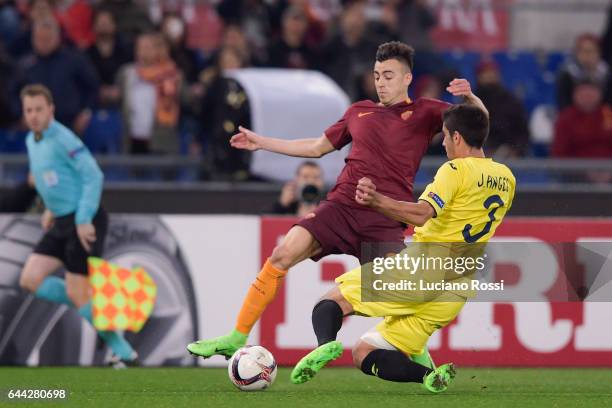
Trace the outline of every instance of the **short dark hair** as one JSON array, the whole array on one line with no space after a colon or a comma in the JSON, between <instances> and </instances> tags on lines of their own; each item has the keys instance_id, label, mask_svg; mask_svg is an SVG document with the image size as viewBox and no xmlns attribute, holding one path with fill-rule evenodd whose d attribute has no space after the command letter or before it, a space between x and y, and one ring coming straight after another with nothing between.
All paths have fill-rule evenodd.
<instances>
[{"instance_id":1,"label":"short dark hair","mask_svg":"<svg viewBox=\"0 0 612 408\"><path fill-rule=\"evenodd\" d=\"M489 131L489 119L486 113L481 109L473 105L459 104L451 107L443 113L443 118L444 124L452 136L457 131L469 146L477 148L482 148L487 138Z\"/></svg>"},{"instance_id":2,"label":"short dark hair","mask_svg":"<svg viewBox=\"0 0 612 408\"><path fill-rule=\"evenodd\" d=\"M23 100L26 96L31 97L39 96L43 96L51 106L54 104L53 97L51 91L45 86L41 84L32 84L26 86L21 90L20 95L20 99Z\"/></svg>"},{"instance_id":3,"label":"short dark hair","mask_svg":"<svg viewBox=\"0 0 612 408\"><path fill-rule=\"evenodd\" d=\"M412 71L414 63L413 63L415 51L412 47L402 42L396 41L392 41L381 44L378 48L376 55L376 61L383 62L391 59L395 59L408 66L409 70Z\"/></svg>"},{"instance_id":4,"label":"short dark hair","mask_svg":"<svg viewBox=\"0 0 612 408\"><path fill-rule=\"evenodd\" d=\"M301 170L306 167L311 167L321 169L320 165L314 161L309 160L305 160L307 161L303 161L297 168L296 171L296 175L300 173Z\"/></svg>"}]
</instances>

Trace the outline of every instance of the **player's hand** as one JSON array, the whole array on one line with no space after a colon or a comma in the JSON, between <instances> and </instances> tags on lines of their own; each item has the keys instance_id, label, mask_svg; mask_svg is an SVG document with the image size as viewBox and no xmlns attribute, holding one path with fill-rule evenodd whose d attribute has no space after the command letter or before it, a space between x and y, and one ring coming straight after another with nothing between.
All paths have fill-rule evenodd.
<instances>
[{"instance_id":1,"label":"player's hand","mask_svg":"<svg viewBox=\"0 0 612 408\"><path fill-rule=\"evenodd\" d=\"M77 115L78 116L74 119L73 126L73 130L79 135L83 135L89 124L91 120L92 116L91 110L85 109Z\"/></svg>"},{"instance_id":2,"label":"player's hand","mask_svg":"<svg viewBox=\"0 0 612 408\"><path fill-rule=\"evenodd\" d=\"M357 186L355 198L356 202L360 204L372 207L372 206L376 205L377 201L378 195L375 184L368 178L364 177L359 180Z\"/></svg>"},{"instance_id":3,"label":"player's hand","mask_svg":"<svg viewBox=\"0 0 612 408\"><path fill-rule=\"evenodd\" d=\"M261 149L261 146L259 142L261 136L250 130L239 125L240 132L236 134L230 139L230 143L232 147L245 150L254 151Z\"/></svg>"},{"instance_id":4,"label":"player's hand","mask_svg":"<svg viewBox=\"0 0 612 408\"><path fill-rule=\"evenodd\" d=\"M468 97L472 95L471 84L465 79L453 79L449 84L446 89L450 93L454 96L464 96Z\"/></svg>"},{"instance_id":5,"label":"player's hand","mask_svg":"<svg viewBox=\"0 0 612 408\"><path fill-rule=\"evenodd\" d=\"M42 227L45 232L50 230L53 226L55 221L54 216L50 210L46 209L43 214L41 218L41 225Z\"/></svg>"},{"instance_id":6,"label":"player's hand","mask_svg":"<svg viewBox=\"0 0 612 408\"><path fill-rule=\"evenodd\" d=\"M92 245L96 240L96 232L95 228L93 224L78 224L77 227L77 234L81 243L83 247L88 253L91 252Z\"/></svg>"},{"instance_id":7,"label":"player's hand","mask_svg":"<svg viewBox=\"0 0 612 408\"><path fill-rule=\"evenodd\" d=\"M297 187L295 181L289 181L283 186L279 201L282 207L288 207L295 201L296 197L296 189Z\"/></svg>"}]
</instances>

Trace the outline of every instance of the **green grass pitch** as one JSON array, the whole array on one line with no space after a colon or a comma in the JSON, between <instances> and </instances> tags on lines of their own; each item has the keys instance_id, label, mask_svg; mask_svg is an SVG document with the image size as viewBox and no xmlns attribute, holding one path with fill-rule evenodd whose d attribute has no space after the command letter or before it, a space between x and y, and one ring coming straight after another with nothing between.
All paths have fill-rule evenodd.
<instances>
[{"instance_id":1,"label":"green grass pitch","mask_svg":"<svg viewBox=\"0 0 612 408\"><path fill-rule=\"evenodd\" d=\"M297 387L289 382L289 368L280 368L276 381L270 389L260 392L240 392L229 382L226 369L194 368L134 368L118 371L106 368L5 368L0 368L0 407L39 406L137 408L166 407L235 407L244 408L267 407L317 407L351 408L362 407L389 408L394 407L443 407L447 408L508 407L516 408L531 407L609 407L612 403L612 369L459 369L458 377L446 393L435 395L428 394L420 385L390 383L363 374L356 369L334 368L325 369L311 382ZM67 389L69 393L68 401L36 403L9 402L6 397L7 390L12 389Z\"/></svg>"}]
</instances>

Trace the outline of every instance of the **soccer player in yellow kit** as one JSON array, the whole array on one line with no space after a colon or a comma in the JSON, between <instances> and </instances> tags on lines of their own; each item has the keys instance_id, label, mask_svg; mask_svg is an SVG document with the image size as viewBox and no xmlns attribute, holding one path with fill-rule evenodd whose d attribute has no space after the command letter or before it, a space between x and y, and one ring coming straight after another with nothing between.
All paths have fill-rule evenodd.
<instances>
[{"instance_id":1,"label":"soccer player in yellow kit","mask_svg":"<svg viewBox=\"0 0 612 408\"><path fill-rule=\"evenodd\" d=\"M378 192L371 180L362 177L357 186L355 200L360 204L371 207L391 218L415 226L413 241L422 246L429 242L436 250L456 244L467 248L478 248L477 243L487 243L511 206L515 190L515 179L508 167L485 157L482 148L489 131L488 113L477 106L457 105L444 112L443 141L449 160L440 167L432 183L428 185L416 203L397 201ZM392 381L421 383L430 391L435 393L445 391L456 373L452 364L445 364L433 370L411 360L408 356L422 353L428 339L434 331L448 325L458 314L470 295L452 291L440 291L431 301L377 302L362 301L362 269L372 265L365 265L336 278L338 286L325 295L313 309L312 322L319 346L300 361L291 374L292 381L297 384L309 381L326 363L342 355L342 344L335 340L344 316L353 314L385 318L375 328L363 335L353 350L353 363L366 374ZM401 253L419 256L409 247ZM421 275L427 277L428 270Z\"/></svg>"}]
</instances>

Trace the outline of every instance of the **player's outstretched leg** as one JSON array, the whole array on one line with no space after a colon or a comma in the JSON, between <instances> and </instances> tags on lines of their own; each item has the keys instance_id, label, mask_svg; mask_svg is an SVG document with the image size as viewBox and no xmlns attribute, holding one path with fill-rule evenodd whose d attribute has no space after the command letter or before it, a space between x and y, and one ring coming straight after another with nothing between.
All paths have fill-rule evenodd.
<instances>
[{"instance_id":1,"label":"player's outstretched leg","mask_svg":"<svg viewBox=\"0 0 612 408\"><path fill-rule=\"evenodd\" d=\"M215 355L222 355L229 359L237 350L245 345L249 334L254 324L259 318L267 306L274 298L278 288L287 272L287 270L282 270L275 266L269 258L249 289L238 317L236 328L229 334L211 339L201 340L191 343L186 348L191 354L205 358L211 357Z\"/></svg>"},{"instance_id":2,"label":"player's outstretched leg","mask_svg":"<svg viewBox=\"0 0 612 408\"><path fill-rule=\"evenodd\" d=\"M197 341L188 345L187 349L191 354L205 358L211 357L215 355L221 355L227 358L231 357L237 350L245 345L250 331L265 309L267 305L274 299L276 292L287 272L275 266L271 259L268 259L254 282L249 289L239 314L236 327L231 333L215 338Z\"/></svg>"},{"instance_id":3,"label":"player's outstretched leg","mask_svg":"<svg viewBox=\"0 0 612 408\"><path fill-rule=\"evenodd\" d=\"M266 262L248 291L238 316L236 328L229 334L211 339L197 341L188 345L187 350L192 354L206 358L216 355L221 355L230 358L236 350L245 345L249 334L252 328L259 319L269 303L273 300L280 285L289 268L307 258L313 256L321 247L309 231L300 226L294 226L289 231L280 245L275 248L271 256Z\"/></svg>"},{"instance_id":4,"label":"player's outstretched leg","mask_svg":"<svg viewBox=\"0 0 612 408\"><path fill-rule=\"evenodd\" d=\"M353 358L356 366L360 368L364 374L375 376L388 381L401 382L409 382L422 383L427 390L433 393L439 393L445 391L454 378L456 374L453 364L445 364L434 369L425 366L417 363L409 358L403 353L397 350L389 350L377 348L361 340L353 349Z\"/></svg>"},{"instance_id":5,"label":"player's outstretched leg","mask_svg":"<svg viewBox=\"0 0 612 408\"><path fill-rule=\"evenodd\" d=\"M299 361L291 373L291 381L295 384L301 384L306 382L313 378L318 372L330 362L341 356L343 351L343 345L338 341L331 341L316 348Z\"/></svg>"}]
</instances>

